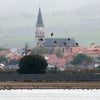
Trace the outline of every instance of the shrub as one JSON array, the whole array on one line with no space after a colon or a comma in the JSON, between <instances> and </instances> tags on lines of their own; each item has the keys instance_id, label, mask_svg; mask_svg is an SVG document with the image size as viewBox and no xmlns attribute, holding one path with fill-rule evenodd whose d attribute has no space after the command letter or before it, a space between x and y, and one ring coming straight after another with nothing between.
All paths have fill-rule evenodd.
<instances>
[{"instance_id":1,"label":"shrub","mask_svg":"<svg viewBox=\"0 0 100 100\"><path fill-rule=\"evenodd\" d=\"M44 57L43 57L39 55L26 55L28 56L24 56L20 61L19 65L19 69L17 71L18 73L25 74L37 74L46 73L46 69L48 64L47 63L47 62Z\"/></svg>"}]
</instances>

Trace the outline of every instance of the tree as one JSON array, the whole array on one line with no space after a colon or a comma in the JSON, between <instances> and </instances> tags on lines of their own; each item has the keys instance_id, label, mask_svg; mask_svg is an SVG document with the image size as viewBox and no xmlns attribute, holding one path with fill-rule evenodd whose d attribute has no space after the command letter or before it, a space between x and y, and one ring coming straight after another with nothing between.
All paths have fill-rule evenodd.
<instances>
[{"instance_id":1,"label":"tree","mask_svg":"<svg viewBox=\"0 0 100 100\"><path fill-rule=\"evenodd\" d=\"M19 69L17 71L18 73L25 74L37 74L46 73L46 69L48 64L47 63L47 62L43 56L39 55L27 55L23 57L20 61L19 65Z\"/></svg>"},{"instance_id":2,"label":"tree","mask_svg":"<svg viewBox=\"0 0 100 100\"><path fill-rule=\"evenodd\" d=\"M0 63L7 64L8 62L8 61L7 57L3 56L0 56Z\"/></svg>"},{"instance_id":3,"label":"tree","mask_svg":"<svg viewBox=\"0 0 100 100\"><path fill-rule=\"evenodd\" d=\"M84 54L78 54L78 56L77 54L71 62L71 64L76 65L84 64L84 65L92 63L92 58L91 57Z\"/></svg>"},{"instance_id":4,"label":"tree","mask_svg":"<svg viewBox=\"0 0 100 100\"><path fill-rule=\"evenodd\" d=\"M62 48L58 47L56 47L54 51L54 52L57 56L58 57L63 57L63 53Z\"/></svg>"},{"instance_id":5,"label":"tree","mask_svg":"<svg viewBox=\"0 0 100 100\"><path fill-rule=\"evenodd\" d=\"M8 61L10 62L7 64L11 65L14 65L19 64L20 59L16 60L17 59L13 59Z\"/></svg>"},{"instance_id":6,"label":"tree","mask_svg":"<svg viewBox=\"0 0 100 100\"><path fill-rule=\"evenodd\" d=\"M96 59L99 60L100 60L100 56L97 56Z\"/></svg>"},{"instance_id":7,"label":"tree","mask_svg":"<svg viewBox=\"0 0 100 100\"><path fill-rule=\"evenodd\" d=\"M0 47L0 51L3 51L8 49Z\"/></svg>"}]
</instances>

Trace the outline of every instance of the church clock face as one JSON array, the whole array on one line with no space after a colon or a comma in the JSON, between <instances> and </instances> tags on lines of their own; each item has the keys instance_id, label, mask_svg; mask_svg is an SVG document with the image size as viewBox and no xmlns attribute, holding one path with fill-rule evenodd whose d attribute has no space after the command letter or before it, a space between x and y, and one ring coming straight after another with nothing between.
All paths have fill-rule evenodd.
<instances>
[{"instance_id":1,"label":"church clock face","mask_svg":"<svg viewBox=\"0 0 100 100\"><path fill-rule=\"evenodd\" d=\"M43 27L39 27L38 29L39 33L43 33L44 31L43 32Z\"/></svg>"},{"instance_id":2,"label":"church clock face","mask_svg":"<svg viewBox=\"0 0 100 100\"><path fill-rule=\"evenodd\" d=\"M39 31L42 31L42 27L39 27Z\"/></svg>"}]
</instances>

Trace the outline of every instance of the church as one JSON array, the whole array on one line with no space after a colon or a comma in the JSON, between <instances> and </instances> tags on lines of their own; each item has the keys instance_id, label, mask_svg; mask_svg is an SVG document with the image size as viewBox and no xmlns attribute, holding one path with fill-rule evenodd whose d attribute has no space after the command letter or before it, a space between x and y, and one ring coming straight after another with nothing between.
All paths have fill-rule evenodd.
<instances>
[{"instance_id":1,"label":"church","mask_svg":"<svg viewBox=\"0 0 100 100\"><path fill-rule=\"evenodd\" d=\"M79 45L73 38L53 38L53 33L52 31L51 36L52 38L46 38L45 36L44 25L42 17L41 9L39 8L37 20L36 25L36 30L35 37L36 47L43 47L41 46L50 48L54 47L52 48L56 47L67 48L75 47Z\"/></svg>"}]
</instances>

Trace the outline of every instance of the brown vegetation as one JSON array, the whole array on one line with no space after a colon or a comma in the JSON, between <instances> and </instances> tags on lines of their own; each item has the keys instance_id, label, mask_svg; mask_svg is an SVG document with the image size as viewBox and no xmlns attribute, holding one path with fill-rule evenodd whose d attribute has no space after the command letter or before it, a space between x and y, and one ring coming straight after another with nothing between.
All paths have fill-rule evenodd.
<instances>
[{"instance_id":1,"label":"brown vegetation","mask_svg":"<svg viewBox=\"0 0 100 100\"><path fill-rule=\"evenodd\" d=\"M0 82L0 89L100 89L100 82Z\"/></svg>"}]
</instances>

